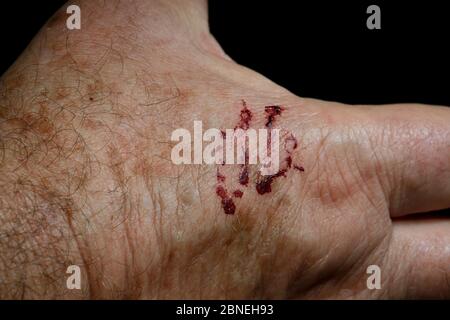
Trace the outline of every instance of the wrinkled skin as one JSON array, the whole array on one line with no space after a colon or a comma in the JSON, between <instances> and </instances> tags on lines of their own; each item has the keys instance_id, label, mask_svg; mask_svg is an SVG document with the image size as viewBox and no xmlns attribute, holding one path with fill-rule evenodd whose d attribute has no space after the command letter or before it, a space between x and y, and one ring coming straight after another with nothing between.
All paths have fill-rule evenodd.
<instances>
[{"instance_id":1,"label":"wrinkled skin","mask_svg":"<svg viewBox=\"0 0 450 320\"><path fill-rule=\"evenodd\" d=\"M5 298L412 298L450 298L450 224L448 219L400 219L396 218L450 207L450 112L449 108L419 105L352 106L298 97L262 76L230 60L208 32L206 5L203 1L81 1L82 29L67 31L65 6L49 20L18 60L1 78L0 97L0 297ZM235 215L225 214L215 190L217 165L173 165L170 156L175 142L170 141L171 132L178 128L192 129L194 120L202 120L204 128L235 128L244 99L253 115L251 128L264 128L264 105L283 105L285 110L273 126L292 133L300 144L293 154L293 162L304 167L304 172L292 170L272 183L272 192L260 195L255 190L256 169L251 166L249 186L241 188L244 197L235 199ZM82 290L66 290L67 266L77 264L82 269ZM382 275L381 290L368 290L366 268L378 264ZM236 183L240 166L226 166L227 188Z\"/></svg>"}]
</instances>

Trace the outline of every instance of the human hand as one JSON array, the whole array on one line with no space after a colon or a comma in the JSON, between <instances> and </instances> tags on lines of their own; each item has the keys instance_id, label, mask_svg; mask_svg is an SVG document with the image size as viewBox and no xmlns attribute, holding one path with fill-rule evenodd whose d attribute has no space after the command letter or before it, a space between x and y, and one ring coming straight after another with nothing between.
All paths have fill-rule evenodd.
<instances>
[{"instance_id":1,"label":"human hand","mask_svg":"<svg viewBox=\"0 0 450 320\"><path fill-rule=\"evenodd\" d=\"M235 63L225 55L208 31L205 1L116 1L79 1L83 16L81 31L67 31L65 9L55 15L1 80L1 208L0 272L2 297L49 298L71 297L94 298L399 298L450 297L450 224L448 219L396 219L407 215L450 207L450 109L420 105L352 106L297 97L264 77ZM271 177L260 177L257 165L175 165L171 159L173 131L181 127L191 131L195 120L202 121L204 129L273 128L281 129L281 172ZM83 268L83 290L79 294L65 288L66 267L75 263ZM383 273L380 291L366 288L367 266L378 265Z\"/></svg>"}]
</instances>

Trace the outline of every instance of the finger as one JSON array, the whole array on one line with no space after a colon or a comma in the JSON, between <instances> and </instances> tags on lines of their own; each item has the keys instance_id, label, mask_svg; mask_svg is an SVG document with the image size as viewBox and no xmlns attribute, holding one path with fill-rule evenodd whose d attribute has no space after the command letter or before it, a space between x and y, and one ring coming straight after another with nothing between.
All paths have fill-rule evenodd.
<instances>
[{"instance_id":1,"label":"finger","mask_svg":"<svg viewBox=\"0 0 450 320\"><path fill-rule=\"evenodd\" d=\"M450 298L450 219L429 218L425 219L402 220L394 222L392 237L386 263L384 268L386 271L384 283L389 286L389 293L392 298L441 298L445 299Z\"/></svg>"},{"instance_id":2,"label":"finger","mask_svg":"<svg viewBox=\"0 0 450 320\"><path fill-rule=\"evenodd\" d=\"M401 216L406 214L444 209L450 207L450 108L433 106L417 105L391 105L380 107L370 107L366 108L369 115L376 123L373 135L373 146L374 154L381 166L380 181L386 193L390 207L391 216Z\"/></svg>"}]
</instances>

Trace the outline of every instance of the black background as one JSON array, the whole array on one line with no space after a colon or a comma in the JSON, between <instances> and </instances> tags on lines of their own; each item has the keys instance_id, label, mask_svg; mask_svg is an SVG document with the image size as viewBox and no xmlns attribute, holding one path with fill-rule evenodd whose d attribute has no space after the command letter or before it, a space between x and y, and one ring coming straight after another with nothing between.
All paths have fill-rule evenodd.
<instances>
[{"instance_id":1,"label":"black background","mask_svg":"<svg viewBox=\"0 0 450 320\"><path fill-rule=\"evenodd\" d=\"M234 60L261 73L300 96L351 103L376 104L380 103L411 102L450 105L450 96L447 81L450 71L449 57L450 13L444 5L445 1L331 1L264 1L210 0L209 5L211 30L225 50ZM20 53L43 24L65 1L61 0L29 1L2 1L0 18L1 54L0 73L4 72ZM382 30L368 30L366 26L367 6L377 4L381 9Z\"/></svg>"},{"instance_id":2,"label":"black background","mask_svg":"<svg viewBox=\"0 0 450 320\"><path fill-rule=\"evenodd\" d=\"M449 60L450 13L444 6L445 1L324 1L291 1L255 2L251 5L241 6L242 1L210 1L211 29L228 54L238 62L256 70L300 96L312 97L349 103L368 103L415 102L450 105L449 89L447 85L450 68ZM370 30L366 28L367 6L377 4L381 10L381 30Z\"/></svg>"}]
</instances>

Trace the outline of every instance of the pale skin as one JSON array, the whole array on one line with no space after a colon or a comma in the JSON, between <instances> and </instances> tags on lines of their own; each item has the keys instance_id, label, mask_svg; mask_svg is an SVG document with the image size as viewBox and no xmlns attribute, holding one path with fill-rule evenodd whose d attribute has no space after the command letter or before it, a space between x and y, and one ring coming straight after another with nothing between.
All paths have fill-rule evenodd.
<instances>
[{"instance_id":1,"label":"pale skin","mask_svg":"<svg viewBox=\"0 0 450 320\"><path fill-rule=\"evenodd\" d=\"M79 1L82 12L82 30L67 31L65 7L55 14L1 79L0 96L0 298L191 298L248 299L259 298L450 298L450 220L444 217L433 219L397 219L401 217L450 207L450 108L420 105L353 106L298 97L259 74L233 62L209 33L205 1ZM304 172L292 170L272 183L272 192L261 195L255 191L256 171L250 168L249 186L238 186L239 166L225 167L228 188L240 187L244 196L235 199L236 213L226 215L216 194L217 165L174 165L170 160L171 132L178 128L192 129L193 120L201 120L206 128L235 128L244 99L253 115L251 128L264 128L264 106L281 104L286 109L273 125L294 135L300 145L293 151L293 162L304 167ZM82 272L82 290L66 289L67 266L80 265ZM381 290L368 290L366 268L371 265L379 266L382 273Z\"/></svg>"}]
</instances>

